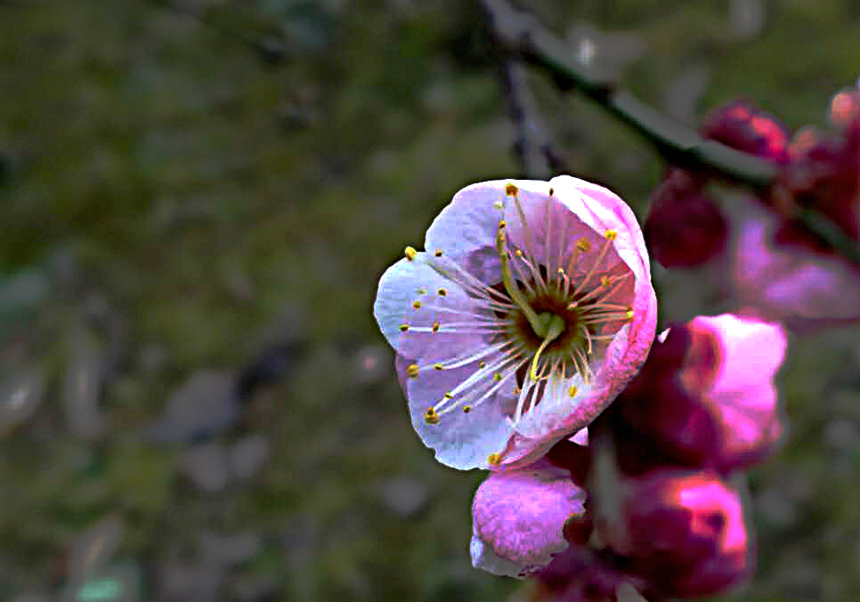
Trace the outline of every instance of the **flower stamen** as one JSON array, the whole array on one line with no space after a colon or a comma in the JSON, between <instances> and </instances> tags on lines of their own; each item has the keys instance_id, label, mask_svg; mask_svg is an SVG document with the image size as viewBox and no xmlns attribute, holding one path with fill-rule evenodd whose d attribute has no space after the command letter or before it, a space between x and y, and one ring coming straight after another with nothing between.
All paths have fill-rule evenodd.
<instances>
[{"instance_id":1,"label":"flower stamen","mask_svg":"<svg viewBox=\"0 0 860 602\"><path fill-rule=\"evenodd\" d=\"M548 322L544 338L534 356L530 372L530 377L533 383L538 380L537 373L537 365L541 354L550 343L561 335L566 326L565 320L554 314L544 313L539 316ZM548 320L545 319L549 316Z\"/></svg>"},{"instance_id":2,"label":"flower stamen","mask_svg":"<svg viewBox=\"0 0 860 602\"><path fill-rule=\"evenodd\" d=\"M529 322L536 334L542 338L546 336L547 329L537 314L522 294L512 276L509 264L505 232L499 228L496 237L496 246L502 269L503 283L510 297L521 310Z\"/></svg>"}]
</instances>

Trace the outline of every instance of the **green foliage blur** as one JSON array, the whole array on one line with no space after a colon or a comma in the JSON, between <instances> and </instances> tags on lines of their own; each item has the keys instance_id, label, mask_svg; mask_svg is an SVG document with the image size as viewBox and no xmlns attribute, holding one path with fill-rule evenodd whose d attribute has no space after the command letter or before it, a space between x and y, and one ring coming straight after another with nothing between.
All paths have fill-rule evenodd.
<instances>
[{"instance_id":1,"label":"green foliage blur","mask_svg":"<svg viewBox=\"0 0 860 602\"><path fill-rule=\"evenodd\" d=\"M69 547L85 529L109 513L121 514L125 528L114 557L142 568L141 600L163 599L160 576L171 563L193 561L200 531L254 531L263 541L252 557L228 569L215 599L244 600L240 584L264 580L278 601L343 601L494 602L508 599L522 584L471 569L468 551L471 495L482 476L439 466L414 434L392 368L393 359L370 315L378 277L410 244L420 248L428 223L460 187L475 181L521 175L511 152L514 136L476 2L461 0L0 0L0 382L33 365L45 373L45 399L28 422L0 435L0 600L29 592L58 593L67 581ZM636 34L645 50L623 67L622 82L657 107L688 105L690 124L718 103L744 95L794 126L823 122L829 97L860 74L860 2L765 0L762 28L744 36L731 29L729 1L542 0L527 4L560 35L580 21L603 30ZM860 600L860 351L853 333L840 331L796 343L781 377L791 424L785 451L751 476L761 566L751 588L726 600ZM241 419L214 439L228 445L247 432L264 434L272 453L254 479L211 494L194 487L180 466L190 443L147 444L139 430L160 414L171 391L197 370L216 369L237 375L269 342L283 335L300 345L281 379L244 400ZM577 174L609 185L642 215L663 167L655 152L584 99L559 95L547 80L536 73L529 79L555 139ZM98 397L106 434L93 443L70 434L57 399L81 329L112 365ZM706 75L688 100L666 97L678 78L692 70ZM404 479L419 491L413 509L390 500ZM665 281L661 293L683 299L685 280Z\"/></svg>"}]
</instances>

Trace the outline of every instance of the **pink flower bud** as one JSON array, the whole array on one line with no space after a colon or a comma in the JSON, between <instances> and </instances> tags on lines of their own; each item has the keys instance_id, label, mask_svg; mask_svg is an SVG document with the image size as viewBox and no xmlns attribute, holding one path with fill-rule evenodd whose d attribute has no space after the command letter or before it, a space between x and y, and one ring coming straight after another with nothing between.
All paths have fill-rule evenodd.
<instances>
[{"instance_id":1,"label":"pink flower bud","mask_svg":"<svg viewBox=\"0 0 860 602\"><path fill-rule=\"evenodd\" d=\"M586 491L575 485L567 472L544 461L540 461L521 470L512 470L493 473L478 487L473 504L473 536L470 548L474 566L495 574L522 578L537 571L550 563L553 557L567 549L571 543L584 544L590 534L590 523L585 514Z\"/></svg>"},{"instance_id":2,"label":"pink flower bud","mask_svg":"<svg viewBox=\"0 0 860 602\"><path fill-rule=\"evenodd\" d=\"M670 596L689 597L712 595L738 584L750 577L754 565L753 546L745 517L744 504L739 490L723 481L715 473L661 470L626 482L622 518L627 535L632 572L646 577L661 591Z\"/></svg>"},{"instance_id":3,"label":"pink flower bud","mask_svg":"<svg viewBox=\"0 0 860 602\"><path fill-rule=\"evenodd\" d=\"M777 392L773 379L784 358L787 343L785 333L779 325L752 318L726 314L716 317L697 317L687 324L672 326L653 348L643 369L616 402L616 408L625 421L674 462L687 466L709 466L724 472L751 465L772 453L780 440L783 428Z\"/></svg>"}]
</instances>

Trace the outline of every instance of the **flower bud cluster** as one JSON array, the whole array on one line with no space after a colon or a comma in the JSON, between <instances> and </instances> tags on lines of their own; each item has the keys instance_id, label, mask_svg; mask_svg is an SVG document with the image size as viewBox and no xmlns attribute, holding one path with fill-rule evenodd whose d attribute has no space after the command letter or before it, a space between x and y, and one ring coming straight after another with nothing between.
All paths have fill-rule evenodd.
<instances>
[{"instance_id":1,"label":"flower bud cluster","mask_svg":"<svg viewBox=\"0 0 860 602\"><path fill-rule=\"evenodd\" d=\"M396 367L416 432L440 462L457 469L485 468L492 471L473 497L472 565L501 576L536 577L538 599L571 602L629 602L710 595L743 582L751 574L754 552L740 471L772 454L782 437L782 422L773 380L784 358L787 337L779 324L728 314L672 325L655 340L656 302L643 235L629 207L610 191L585 181L561 175L548 182L504 180L475 184L460 191L428 229L423 252L407 246L403 258L383 274L373 311L383 333L396 352Z\"/></svg>"},{"instance_id":2,"label":"flower bud cluster","mask_svg":"<svg viewBox=\"0 0 860 602\"><path fill-rule=\"evenodd\" d=\"M646 240L656 259L666 267L699 267L720 256L728 258L732 292L742 306L755 309L756 314L784 322L795 329L860 320L860 305L853 301L860 295L860 270L805 225L803 217L811 212L827 221L842 236L860 245L860 90L853 88L838 92L832 99L829 116L835 131L827 133L813 127L803 127L792 135L779 120L741 99L721 107L705 118L699 131L705 138L772 162L779 172L772 185L736 200L723 212L707 190L712 175L671 166L661 185L655 190L652 206L644 227Z\"/></svg>"},{"instance_id":3,"label":"flower bud cluster","mask_svg":"<svg viewBox=\"0 0 860 602\"><path fill-rule=\"evenodd\" d=\"M693 598L715 594L743 583L753 573L755 549L741 471L771 455L782 440L783 426L773 379L782 362L787 342L781 326L727 314L715 317L699 317L686 324L674 325L660 336L641 371L606 412L590 425L588 446L565 440L556 445L545 458L554 466L568 468L573 483L587 493L583 512L574 512L563 528L570 546L536 575L541 585L537 599L570 602L590 601L663 600L675 597ZM480 500L476 497L476 519L480 517Z\"/></svg>"}]
</instances>

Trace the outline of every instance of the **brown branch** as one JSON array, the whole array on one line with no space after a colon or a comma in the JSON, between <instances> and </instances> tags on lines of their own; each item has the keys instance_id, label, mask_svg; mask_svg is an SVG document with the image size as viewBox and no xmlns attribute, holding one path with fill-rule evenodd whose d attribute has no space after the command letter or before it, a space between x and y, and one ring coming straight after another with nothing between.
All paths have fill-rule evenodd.
<instances>
[{"instance_id":1,"label":"brown branch","mask_svg":"<svg viewBox=\"0 0 860 602\"><path fill-rule=\"evenodd\" d=\"M747 185L760 190L770 187L777 179L779 168L771 162L702 137L694 131L670 119L617 85L614 75L594 65L577 60L572 50L531 15L514 8L504 0L482 0L489 21L493 38L502 51L515 58L523 59L547 72L561 90L576 90L594 101L653 145L666 161L688 169L706 172L729 181ZM828 218L814 209L806 209L794 216L811 232L854 264L860 267L860 247Z\"/></svg>"}]
</instances>

